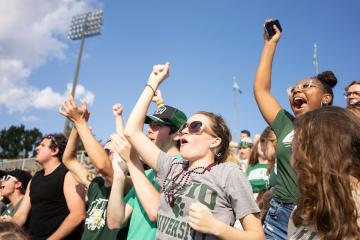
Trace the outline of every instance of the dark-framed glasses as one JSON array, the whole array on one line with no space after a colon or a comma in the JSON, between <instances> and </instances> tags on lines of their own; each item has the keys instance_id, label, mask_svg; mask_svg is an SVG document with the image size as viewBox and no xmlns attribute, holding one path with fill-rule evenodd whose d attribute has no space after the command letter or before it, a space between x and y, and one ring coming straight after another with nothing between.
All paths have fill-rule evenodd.
<instances>
[{"instance_id":1,"label":"dark-framed glasses","mask_svg":"<svg viewBox=\"0 0 360 240\"><path fill-rule=\"evenodd\" d=\"M347 91L349 92L344 92L344 97L347 98L352 96L355 97L360 98L360 91L353 91L351 92Z\"/></svg>"}]
</instances>

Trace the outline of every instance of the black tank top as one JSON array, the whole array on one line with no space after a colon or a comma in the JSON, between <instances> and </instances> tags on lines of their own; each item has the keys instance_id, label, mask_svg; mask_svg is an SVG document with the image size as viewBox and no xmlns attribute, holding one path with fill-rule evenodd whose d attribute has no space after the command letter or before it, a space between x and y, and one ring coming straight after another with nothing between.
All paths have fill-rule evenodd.
<instances>
[{"instance_id":1,"label":"black tank top","mask_svg":"<svg viewBox=\"0 0 360 240\"><path fill-rule=\"evenodd\" d=\"M52 233L56 231L59 226L69 213L65 198L63 189L65 176L68 170L62 163L49 175L44 176L44 170L38 171L32 179L30 190L31 211L30 230L31 239L47 239Z\"/></svg>"}]
</instances>

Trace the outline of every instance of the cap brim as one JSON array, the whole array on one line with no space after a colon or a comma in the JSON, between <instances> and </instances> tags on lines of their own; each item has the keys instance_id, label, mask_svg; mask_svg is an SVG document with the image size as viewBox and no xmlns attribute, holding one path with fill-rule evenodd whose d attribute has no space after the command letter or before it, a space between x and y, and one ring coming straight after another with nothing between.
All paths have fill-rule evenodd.
<instances>
[{"instance_id":1,"label":"cap brim","mask_svg":"<svg viewBox=\"0 0 360 240\"><path fill-rule=\"evenodd\" d=\"M171 123L165 121L157 117L152 115L153 116L146 116L144 123L147 124L148 124L153 121L154 122L155 122L167 125L171 125Z\"/></svg>"}]
</instances>

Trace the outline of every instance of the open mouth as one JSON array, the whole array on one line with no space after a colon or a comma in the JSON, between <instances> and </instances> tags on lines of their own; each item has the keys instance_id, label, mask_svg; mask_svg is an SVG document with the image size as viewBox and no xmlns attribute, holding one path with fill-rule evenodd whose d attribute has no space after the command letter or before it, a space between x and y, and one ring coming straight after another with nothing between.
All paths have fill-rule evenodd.
<instances>
[{"instance_id":1,"label":"open mouth","mask_svg":"<svg viewBox=\"0 0 360 240\"><path fill-rule=\"evenodd\" d=\"M184 138L183 138L181 139L180 140L180 144L183 145L189 142Z\"/></svg>"},{"instance_id":2,"label":"open mouth","mask_svg":"<svg viewBox=\"0 0 360 240\"><path fill-rule=\"evenodd\" d=\"M306 106L307 102L306 99L302 98L304 97L298 96L294 96L293 101L293 105L296 111L297 110L302 109Z\"/></svg>"}]
</instances>

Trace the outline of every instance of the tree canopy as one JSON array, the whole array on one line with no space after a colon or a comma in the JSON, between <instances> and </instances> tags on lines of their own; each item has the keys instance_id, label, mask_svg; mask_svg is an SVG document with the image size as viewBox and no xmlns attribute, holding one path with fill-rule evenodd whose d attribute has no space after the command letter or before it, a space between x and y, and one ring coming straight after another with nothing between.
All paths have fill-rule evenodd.
<instances>
[{"instance_id":1,"label":"tree canopy","mask_svg":"<svg viewBox=\"0 0 360 240\"><path fill-rule=\"evenodd\" d=\"M26 131L24 124L19 126L11 126L7 129L5 128L0 131L0 159L27 158L33 156L35 149L36 145L41 139L43 135L38 128L34 128Z\"/></svg>"}]
</instances>

